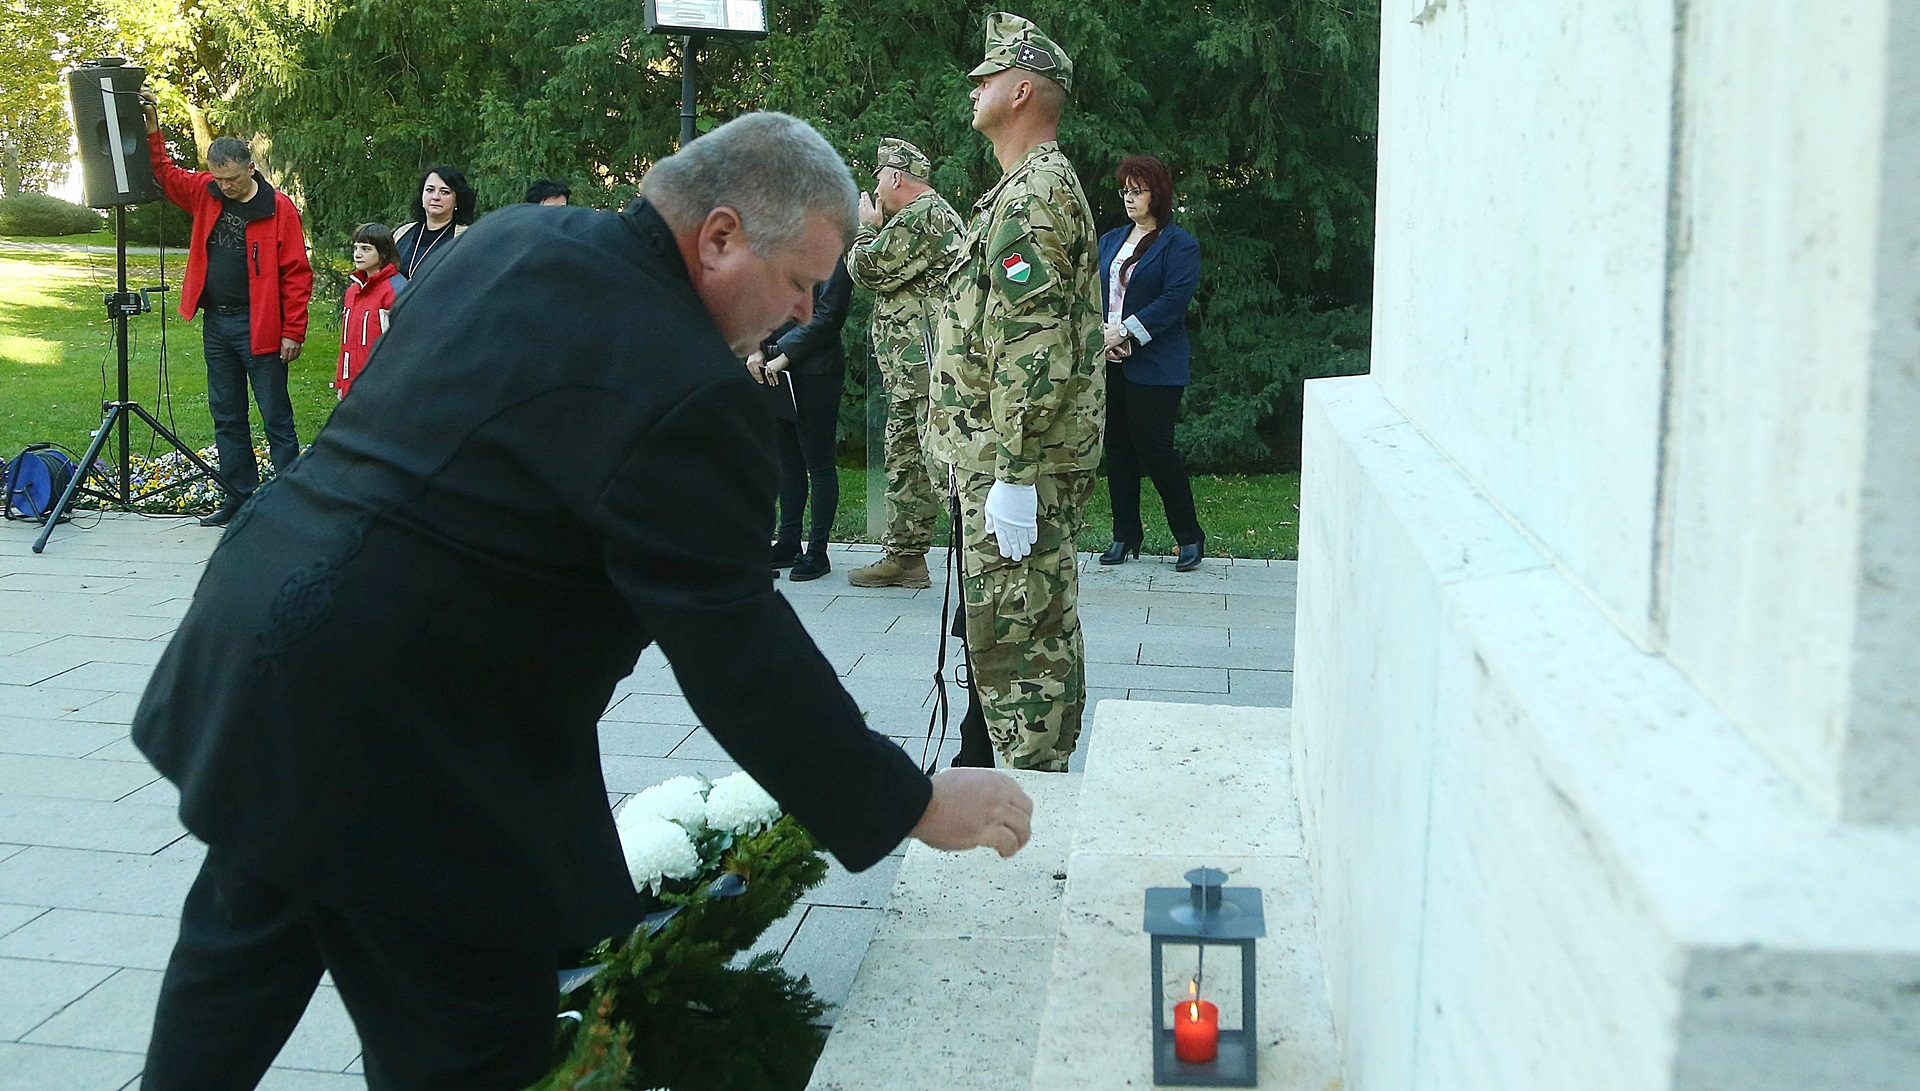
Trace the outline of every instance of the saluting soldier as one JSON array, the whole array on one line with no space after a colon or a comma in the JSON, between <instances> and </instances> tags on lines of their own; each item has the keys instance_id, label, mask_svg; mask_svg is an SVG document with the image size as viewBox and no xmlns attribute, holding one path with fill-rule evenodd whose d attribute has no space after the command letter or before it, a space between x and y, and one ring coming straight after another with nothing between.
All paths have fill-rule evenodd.
<instances>
[{"instance_id":1,"label":"saluting soldier","mask_svg":"<svg viewBox=\"0 0 1920 1091\"><path fill-rule=\"evenodd\" d=\"M1069 55L1025 18L998 12L987 17L985 61L972 70L973 127L989 139L1005 174L976 204L950 277L933 369L930 439L936 457L948 465L961 512L966 641L972 677L994 749L1012 767L1064 771L1079 735L1085 700L1084 657L1077 611L1077 538L1100 455L1105 393L1098 373L1102 342L1094 231L1089 206L1074 170L1057 143L1058 124L1073 75Z\"/></svg>"},{"instance_id":2,"label":"saluting soldier","mask_svg":"<svg viewBox=\"0 0 1920 1091\"><path fill-rule=\"evenodd\" d=\"M846 263L853 282L876 293L870 335L887 396L884 436L887 528L883 538L884 558L848 574L853 587L930 587L925 559L940 504L925 450L930 363L935 326L946 299L946 275L956 256L962 222L952 207L929 183L931 165L928 157L908 141L887 137L879 142L875 193L860 195L858 232Z\"/></svg>"}]
</instances>

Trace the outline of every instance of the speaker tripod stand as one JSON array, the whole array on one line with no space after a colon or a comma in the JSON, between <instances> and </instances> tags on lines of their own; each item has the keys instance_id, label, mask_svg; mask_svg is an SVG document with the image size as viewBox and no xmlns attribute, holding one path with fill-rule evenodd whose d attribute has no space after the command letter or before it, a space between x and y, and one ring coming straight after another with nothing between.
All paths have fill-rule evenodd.
<instances>
[{"instance_id":1,"label":"speaker tripod stand","mask_svg":"<svg viewBox=\"0 0 1920 1091\"><path fill-rule=\"evenodd\" d=\"M128 292L125 206L115 206L117 291L104 298L113 329L117 352L118 399L103 403L104 417L81 462L55 505L47 513L44 528L32 546L33 553L42 553L57 524L65 517L82 492L126 510L139 500L185 486L203 476L212 480L229 495L233 492L223 477L146 409L130 398L128 320L151 309L148 292ZM135 495L132 490L129 436L132 417L136 417L198 468L195 476ZM94 467L110 436L118 437L117 475L102 488L89 487L85 482L96 475Z\"/></svg>"}]
</instances>

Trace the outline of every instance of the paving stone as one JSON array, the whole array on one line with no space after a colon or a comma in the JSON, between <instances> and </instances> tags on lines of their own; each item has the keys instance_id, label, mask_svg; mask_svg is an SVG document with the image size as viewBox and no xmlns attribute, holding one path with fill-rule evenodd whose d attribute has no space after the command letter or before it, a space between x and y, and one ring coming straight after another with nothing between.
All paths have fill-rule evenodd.
<instances>
[{"instance_id":1,"label":"paving stone","mask_svg":"<svg viewBox=\"0 0 1920 1091\"><path fill-rule=\"evenodd\" d=\"M699 725L699 719L687 702L681 696L630 693L619 700L602 716L602 720L674 724Z\"/></svg>"},{"instance_id":2,"label":"paving stone","mask_svg":"<svg viewBox=\"0 0 1920 1091\"><path fill-rule=\"evenodd\" d=\"M275 1061L276 1066L289 1069L308 1069L339 1074L360 1056L361 1046L357 1033L336 989L323 984L315 993L299 1024Z\"/></svg>"},{"instance_id":3,"label":"paving stone","mask_svg":"<svg viewBox=\"0 0 1920 1091\"><path fill-rule=\"evenodd\" d=\"M1230 682L1229 696L1236 699L1225 703L1240 704L1259 704L1283 707L1291 707L1293 675L1290 670L1236 670L1228 671Z\"/></svg>"},{"instance_id":4,"label":"paving stone","mask_svg":"<svg viewBox=\"0 0 1920 1091\"><path fill-rule=\"evenodd\" d=\"M114 740L84 755L90 759L138 763L144 765L151 764L133 743L124 724L96 724L85 721L61 721L73 723L77 726L95 727L116 732L117 736Z\"/></svg>"},{"instance_id":5,"label":"paving stone","mask_svg":"<svg viewBox=\"0 0 1920 1091\"><path fill-rule=\"evenodd\" d=\"M1150 701L1166 703L1208 705L1228 703L1231 694L1190 691L1167 691L1147 689L1138 689L1127 691L1127 699L1135 701Z\"/></svg>"},{"instance_id":6,"label":"paving stone","mask_svg":"<svg viewBox=\"0 0 1920 1091\"><path fill-rule=\"evenodd\" d=\"M49 592L62 592L96 594L107 594L133 587L139 582L122 577L48 572L16 571L0 575L0 594L13 593L31 594ZM0 612L5 610L4 602L0 602Z\"/></svg>"},{"instance_id":7,"label":"paving stone","mask_svg":"<svg viewBox=\"0 0 1920 1091\"><path fill-rule=\"evenodd\" d=\"M208 847L191 834L183 831L182 835L164 849L154 855L155 859L169 862L190 864L197 870L206 857Z\"/></svg>"},{"instance_id":8,"label":"paving stone","mask_svg":"<svg viewBox=\"0 0 1920 1091\"><path fill-rule=\"evenodd\" d=\"M1108 688L1149 689L1217 693L1229 692L1228 672L1216 668L1089 663L1086 668L1088 684Z\"/></svg>"},{"instance_id":9,"label":"paving stone","mask_svg":"<svg viewBox=\"0 0 1920 1091\"><path fill-rule=\"evenodd\" d=\"M143 1056L92 1050L0 1042L0 1091L119 1091L137 1079L143 1065Z\"/></svg>"},{"instance_id":10,"label":"paving stone","mask_svg":"<svg viewBox=\"0 0 1920 1091\"><path fill-rule=\"evenodd\" d=\"M158 772L131 763L79 758L0 753L0 794L7 794L109 802L126 797L159 778Z\"/></svg>"},{"instance_id":11,"label":"paving stone","mask_svg":"<svg viewBox=\"0 0 1920 1091\"><path fill-rule=\"evenodd\" d=\"M153 671L152 665L146 664L97 661L74 666L54 680L54 684L66 688L139 694L144 691Z\"/></svg>"},{"instance_id":12,"label":"paving stone","mask_svg":"<svg viewBox=\"0 0 1920 1091\"><path fill-rule=\"evenodd\" d=\"M602 720L599 726L600 749L602 754L655 757L664 757L697 729L687 724L661 724Z\"/></svg>"},{"instance_id":13,"label":"paving stone","mask_svg":"<svg viewBox=\"0 0 1920 1091\"><path fill-rule=\"evenodd\" d=\"M122 691L105 694L104 699L86 705L62 717L90 722L130 725L141 700L141 692Z\"/></svg>"},{"instance_id":14,"label":"paving stone","mask_svg":"<svg viewBox=\"0 0 1920 1091\"><path fill-rule=\"evenodd\" d=\"M931 682L937 659L937 645L930 641L925 649L903 648L893 653L870 652L859 656L858 661L846 675L848 678ZM951 648L951 652L958 653L958 648Z\"/></svg>"},{"instance_id":15,"label":"paving stone","mask_svg":"<svg viewBox=\"0 0 1920 1091\"><path fill-rule=\"evenodd\" d=\"M171 917L98 912L68 909L52 909L0 938L0 957L164 970L178 935L178 925Z\"/></svg>"},{"instance_id":16,"label":"paving stone","mask_svg":"<svg viewBox=\"0 0 1920 1091\"><path fill-rule=\"evenodd\" d=\"M151 1033L153 1016L162 977L159 971L121 968L31 1031L21 1040L35 1044L67 1046L144 1055Z\"/></svg>"},{"instance_id":17,"label":"paving stone","mask_svg":"<svg viewBox=\"0 0 1920 1091\"><path fill-rule=\"evenodd\" d=\"M1138 607L1159 606L1199 609L1224 609L1226 596L1222 594L1179 591L1153 591L1142 588L1117 588L1094 587L1082 589L1079 601L1081 605L1134 606Z\"/></svg>"},{"instance_id":18,"label":"paving stone","mask_svg":"<svg viewBox=\"0 0 1920 1091\"><path fill-rule=\"evenodd\" d=\"M312 1071L292 1068L271 1068L256 1087L258 1091L365 1091L366 1081L358 1073Z\"/></svg>"},{"instance_id":19,"label":"paving stone","mask_svg":"<svg viewBox=\"0 0 1920 1091\"><path fill-rule=\"evenodd\" d=\"M1149 621L1149 608L1129 606L1107 606L1095 604L1080 607L1078 611L1083 627L1089 631L1101 629L1113 630L1144 625Z\"/></svg>"},{"instance_id":20,"label":"paving stone","mask_svg":"<svg viewBox=\"0 0 1920 1091\"><path fill-rule=\"evenodd\" d=\"M63 958L118 923L112 915L140 916L170 929L206 848L177 827L172 786L156 777L125 734L138 696L219 537L183 521L155 522L109 515L92 532L61 530L47 556L32 556L20 527L0 527L0 755L83 760L76 772L106 767L105 781L135 775L141 785L118 801L36 800L6 790L35 764L0 762L0 932ZM1083 766L1096 728L1092 713L1100 700L1152 693L1204 703L1286 703L1290 694L1293 626L1294 566L1210 558L1197 573L1175 574L1165 557L1104 569L1088 554L1079 557L1091 683L1087 727L1070 767ZM844 573L879 557L878 547L835 548L833 573L823 580L778 585L875 729L887 734L916 762L932 749L926 732L943 590L851 589ZM659 648L650 647L618 686L599 730L610 801L682 773L722 775L735 768L698 724ZM764 940L814 978L830 1001L843 992L872 930L866 922L889 891L902 854L898 850L879 867L856 877L833 865L829 879ZM263 1087L357 1087L358 1049L342 1012L329 1045L324 1034L309 1054L284 1057ZM125 1054L14 1045L48 1054L138 1062L151 1012L150 992L121 1029ZM90 1023L151 972L132 966L101 983L84 1014ZM954 683L948 738L932 758L941 764L956 750L965 693ZM86 1041L65 1017L46 1033L74 1045ZM1222 678L1228 693L1176 689ZM39 589L12 597L3 589L15 574L34 577L13 585ZM124 1070L99 1086L122 1087L135 1076ZM1204 612L1205 621L1186 625L1180 611ZM938 552L931 559L936 582L946 575ZM1106 667L1136 672L1110 678Z\"/></svg>"},{"instance_id":21,"label":"paving stone","mask_svg":"<svg viewBox=\"0 0 1920 1091\"><path fill-rule=\"evenodd\" d=\"M46 685L30 685L0 684L0 710L12 718L40 718L63 717L113 696L107 692L75 690Z\"/></svg>"},{"instance_id":22,"label":"paving stone","mask_svg":"<svg viewBox=\"0 0 1920 1091\"><path fill-rule=\"evenodd\" d=\"M90 965L0 957L0 979L6 983L0 990L0 1039L16 1040L27 1034L112 975L116 968L109 965Z\"/></svg>"},{"instance_id":23,"label":"paving stone","mask_svg":"<svg viewBox=\"0 0 1920 1091\"><path fill-rule=\"evenodd\" d=\"M153 780L141 788L123 797L124 802L154 805L177 811L180 800L180 793L175 785L156 774ZM116 763L111 764L132 768L136 768L130 763Z\"/></svg>"},{"instance_id":24,"label":"paving stone","mask_svg":"<svg viewBox=\"0 0 1920 1091\"><path fill-rule=\"evenodd\" d=\"M171 632L177 625L177 620L158 617L143 617L80 607L75 612L65 613L58 609L42 609L0 612L10 630L33 633L92 636L141 640L151 639Z\"/></svg>"},{"instance_id":25,"label":"paving stone","mask_svg":"<svg viewBox=\"0 0 1920 1091\"><path fill-rule=\"evenodd\" d=\"M49 907L41 906L0 903L0 938L18 929L48 911Z\"/></svg>"},{"instance_id":26,"label":"paving stone","mask_svg":"<svg viewBox=\"0 0 1920 1091\"><path fill-rule=\"evenodd\" d=\"M674 759L689 759L731 763L732 759L721 746L705 729L701 728L694 731L667 756Z\"/></svg>"},{"instance_id":27,"label":"paving stone","mask_svg":"<svg viewBox=\"0 0 1920 1091\"><path fill-rule=\"evenodd\" d=\"M128 737L124 726L54 718L24 718L7 716L0 718L0 753L37 755L53 757L81 757L92 753L113 742Z\"/></svg>"},{"instance_id":28,"label":"paving stone","mask_svg":"<svg viewBox=\"0 0 1920 1091\"><path fill-rule=\"evenodd\" d=\"M0 901L121 914L154 914L173 920L198 869L198 859L184 860L164 856L34 846L0 861Z\"/></svg>"},{"instance_id":29,"label":"paving stone","mask_svg":"<svg viewBox=\"0 0 1920 1091\"><path fill-rule=\"evenodd\" d=\"M883 908L901 865L901 859L890 857L860 873L848 872L836 859L828 858L828 875L822 883L804 896L805 903L855 908Z\"/></svg>"},{"instance_id":30,"label":"paving stone","mask_svg":"<svg viewBox=\"0 0 1920 1091\"><path fill-rule=\"evenodd\" d=\"M73 670L85 661L49 651L47 643L27 651L0 658L0 684L23 686L31 686L52 681Z\"/></svg>"},{"instance_id":31,"label":"paving stone","mask_svg":"<svg viewBox=\"0 0 1920 1091\"><path fill-rule=\"evenodd\" d=\"M104 803L22 796L0 795L0 828L7 831L6 836L31 845L141 853L158 851L180 836L181 827L172 809L120 802Z\"/></svg>"},{"instance_id":32,"label":"paving stone","mask_svg":"<svg viewBox=\"0 0 1920 1091\"><path fill-rule=\"evenodd\" d=\"M781 959L781 966L789 973L807 978L815 994L837 1008L846 998L866 947L879 920L880 910L811 906ZM826 1020L831 1022L837 1013L830 1009Z\"/></svg>"},{"instance_id":33,"label":"paving stone","mask_svg":"<svg viewBox=\"0 0 1920 1091\"><path fill-rule=\"evenodd\" d=\"M33 633L17 632L0 629L0 656L12 656L32 648L40 647L58 638L42 633Z\"/></svg>"},{"instance_id":34,"label":"paving stone","mask_svg":"<svg viewBox=\"0 0 1920 1091\"><path fill-rule=\"evenodd\" d=\"M673 777L685 775L703 775L715 780L738 770L738 765L730 761L643 757L609 755L602 758L603 774L609 791L630 794L639 792Z\"/></svg>"}]
</instances>

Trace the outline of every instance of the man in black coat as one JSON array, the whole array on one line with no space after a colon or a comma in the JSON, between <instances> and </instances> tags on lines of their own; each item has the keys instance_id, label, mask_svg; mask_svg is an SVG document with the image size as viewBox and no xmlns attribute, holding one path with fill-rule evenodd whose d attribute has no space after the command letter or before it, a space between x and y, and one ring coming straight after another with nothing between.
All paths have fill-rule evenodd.
<instances>
[{"instance_id":1,"label":"man in black coat","mask_svg":"<svg viewBox=\"0 0 1920 1091\"><path fill-rule=\"evenodd\" d=\"M253 1088L296 1024L323 971L330 971L362 1038L370 1088L524 1088L546 1070L555 1008L555 953L629 930L636 907L600 776L596 723L615 686L650 642L665 650L690 704L727 751L851 870L869 867L910 834L942 849L988 845L1008 856L1026 842L1031 804L1012 782L975 769L926 778L897 747L870 730L767 573L765 540L774 476L765 408L738 360L784 319L802 319L853 231L855 188L845 166L815 131L785 115L754 113L713 131L649 172L642 204L625 214L513 207L487 217L436 271L403 294L374 359L309 451L234 518L145 694L134 725L134 742L181 791L181 819L210 849L183 909L181 935L162 987L144 1082L147 1090Z\"/></svg>"}]
</instances>

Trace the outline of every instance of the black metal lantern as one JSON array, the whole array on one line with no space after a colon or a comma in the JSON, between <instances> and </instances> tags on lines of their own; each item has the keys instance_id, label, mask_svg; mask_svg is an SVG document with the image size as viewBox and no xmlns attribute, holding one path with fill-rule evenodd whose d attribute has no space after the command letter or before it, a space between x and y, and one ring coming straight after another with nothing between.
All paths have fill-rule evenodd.
<instances>
[{"instance_id":1,"label":"black metal lantern","mask_svg":"<svg viewBox=\"0 0 1920 1091\"><path fill-rule=\"evenodd\" d=\"M1203 867L1185 873L1189 888L1149 888L1145 895L1145 930L1151 938L1154 1083L1167 1086L1257 1086L1258 1037L1256 1020L1255 943L1265 932L1261 890L1251 887L1227 888L1225 871ZM1241 1016L1238 1028L1221 1029L1217 1008L1201 998L1208 947L1238 948ZM1169 945L1196 947L1197 957L1191 997L1169 1008L1164 989L1164 949Z\"/></svg>"}]
</instances>

